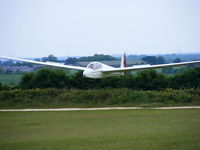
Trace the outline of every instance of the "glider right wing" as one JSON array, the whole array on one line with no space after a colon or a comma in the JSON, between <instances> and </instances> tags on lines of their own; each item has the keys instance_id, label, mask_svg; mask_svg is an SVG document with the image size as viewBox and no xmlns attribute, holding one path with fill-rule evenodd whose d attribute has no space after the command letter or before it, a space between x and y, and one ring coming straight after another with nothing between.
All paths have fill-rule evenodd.
<instances>
[{"instance_id":1,"label":"glider right wing","mask_svg":"<svg viewBox=\"0 0 200 150\"><path fill-rule=\"evenodd\" d=\"M150 69L163 68L176 66L187 65L195 64L200 63L200 61L191 61L189 62L172 63L168 64L150 65L141 65L141 66L139 65L131 67L119 68L111 68L104 70L102 70L103 73L107 73L122 72L127 72L132 71L143 70Z\"/></svg>"}]
</instances>

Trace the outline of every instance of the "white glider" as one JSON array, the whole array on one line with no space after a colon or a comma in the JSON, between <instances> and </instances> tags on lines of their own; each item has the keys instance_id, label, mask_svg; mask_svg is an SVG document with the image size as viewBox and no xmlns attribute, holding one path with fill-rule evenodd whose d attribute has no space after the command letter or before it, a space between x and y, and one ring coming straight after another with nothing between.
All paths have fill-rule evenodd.
<instances>
[{"instance_id":1,"label":"white glider","mask_svg":"<svg viewBox=\"0 0 200 150\"><path fill-rule=\"evenodd\" d=\"M3 56L0 56L0 58L8 59L18 61L26 62L35 64L44 65L62 68L73 69L77 70L81 70L83 71L83 75L84 77L93 78L102 78L106 77L119 75L123 75L127 72L132 71L142 70L159 68L170 67L183 65L187 65L200 63L200 61L194 61L175 63L166 64L152 65L139 65L130 67L126 67L126 58L125 53L122 57L121 61L121 65L120 68L115 68L99 62L92 62L87 65L87 67L83 67L67 65L61 63L49 62L43 62L30 60L15 58Z\"/></svg>"}]
</instances>

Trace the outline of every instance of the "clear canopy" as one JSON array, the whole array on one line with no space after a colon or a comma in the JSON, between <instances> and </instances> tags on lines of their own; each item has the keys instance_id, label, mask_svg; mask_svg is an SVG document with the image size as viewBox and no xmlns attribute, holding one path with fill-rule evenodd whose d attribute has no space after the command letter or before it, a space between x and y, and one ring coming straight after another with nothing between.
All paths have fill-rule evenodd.
<instances>
[{"instance_id":1,"label":"clear canopy","mask_svg":"<svg viewBox=\"0 0 200 150\"><path fill-rule=\"evenodd\" d=\"M97 70L103 67L102 66L100 63L92 63L88 65L87 68L94 69L92 70Z\"/></svg>"}]
</instances>

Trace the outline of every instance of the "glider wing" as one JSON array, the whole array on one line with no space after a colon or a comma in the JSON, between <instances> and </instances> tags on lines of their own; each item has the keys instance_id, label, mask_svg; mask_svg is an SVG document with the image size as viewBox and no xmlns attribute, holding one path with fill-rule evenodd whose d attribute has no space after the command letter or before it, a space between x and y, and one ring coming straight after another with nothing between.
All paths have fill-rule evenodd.
<instances>
[{"instance_id":1,"label":"glider wing","mask_svg":"<svg viewBox=\"0 0 200 150\"><path fill-rule=\"evenodd\" d=\"M0 58L13 60L18 61L20 61L30 63L41 65L51 66L56 67L69 69L82 70L84 71L85 69L85 67L73 66L69 65L65 65L61 63L51 62L43 62L30 60L17 58L8 57L4 56L0 56Z\"/></svg>"},{"instance_id":2,"label":"glider wing","mask_svg":"<svg viewBox=\"0 0 200 150\"><path fill-rule=\"evenodd\" d=\"M200 63L200 61L191 61L189 62L172 63L168 64L150 65L143 65L139 66L141 65L131 67L119 68L111 68L104 70L102 70L103 73L107 73L122 72L126 72L133 71L142 70L151 69L160 68L171 67L175 66L188 65Z\"/></svg>"}]
</instances>

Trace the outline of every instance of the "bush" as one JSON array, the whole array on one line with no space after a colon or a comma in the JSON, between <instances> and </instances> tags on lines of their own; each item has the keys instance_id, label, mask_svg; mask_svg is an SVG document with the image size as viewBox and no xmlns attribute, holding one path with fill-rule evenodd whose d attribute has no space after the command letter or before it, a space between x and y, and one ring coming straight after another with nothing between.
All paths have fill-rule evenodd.
<instances>
[{"instance_id":1,"label":"bush","mask_svg":"<svg viewBox=\"0 0 200 150\"><path fill-rule=\"evenodd\" d=\"M169 81L169 86L172 88L176 89L187 88L199 88L200 86L200 68L198 67L196 68L195 68L191 70L185 72L181 74L176 75L172 77L171 78L170 83Z\"/></svg>"},{"instance_id":2,"label":"bush","mask_svg":"<svg viewBox=\"0 0 200 150\"><path fill-rule=\"evenodd\" d=\"M25 74L22 78L22 81L20 83L20 87L23 89L40 88L51 88L49 87L58 88L62 88L67 87L68 83L68 76L66 76L65 72L61 70L52 71L47 69L42 69L35 73L29 73Z\"/></svg>"}]
</instances>

